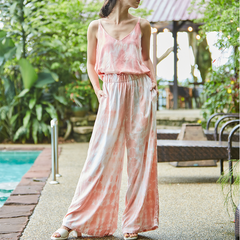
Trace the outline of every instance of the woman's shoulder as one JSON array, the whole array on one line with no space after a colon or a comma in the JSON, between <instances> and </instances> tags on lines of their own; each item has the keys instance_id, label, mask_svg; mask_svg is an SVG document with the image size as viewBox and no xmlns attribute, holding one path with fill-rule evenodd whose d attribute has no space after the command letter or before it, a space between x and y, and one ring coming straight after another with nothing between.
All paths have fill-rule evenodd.
<instances>
[{"instance_id":1,"label":"woman's shoulder","mask_svg":"<svg viewBox=\"0 0 240 240\"><path fill-rule=\"evenodd\" d=\"M140 25L142 29L143 27L143 29L151 27L151 26L148 20L140 17Z\"/></svg>"},{"instance_id":2,"label":"woman's shoulder","mask_svg":"<svg viewBox=\"0 0 240 240\"><path fill-rule=\"evenodd\" d=\"M95 20L91 21L88 28L92 29L93 30L98 28L99 20L98 18L97 20Z\"/></svg>"},{"instance_id":3,"label":"woman's shoulder","mask_svg":"<svg viewBox=\"0 0 240 240\"><path fill-rule=\"evenodd\" d=\"M143 37L143 35L147 35L151 34L151 26L148 20L140 17L140 21L139 22L141 33L141 37Z\"/></svg>"},{"instance_id":4,"label":"woman's shoulder","mask_svg":"<svg viewBox=\"0 0 240 240\"><path fill-rule=\"evenodd\" d=\"M88 32L92 35L90 36L95 36L97 39L97 35L98 29L99 20L100 19L91 21L88 27Z\"/></svg>"}]
</instances>

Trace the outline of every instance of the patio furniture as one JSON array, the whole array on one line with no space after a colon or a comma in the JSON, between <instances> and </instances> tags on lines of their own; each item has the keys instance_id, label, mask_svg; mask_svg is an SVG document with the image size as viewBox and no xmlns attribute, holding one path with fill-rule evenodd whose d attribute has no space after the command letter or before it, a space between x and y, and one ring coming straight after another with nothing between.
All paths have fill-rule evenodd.
<instances>
[{"instance_id":1,"label":"patio furniture","mask_svg":"<svg viewBox=\"0 0 240 240\"><path fill-rule=\"evenodd\" d=\"M216 113L212 115L208 118L206 129L204 129L204 132L207 138L207 140L216 140L215 135L216 134L215 131L209 131L209 127L211 122L213 119L214 118L218 116L230 116L226 118L232 118L239 117L239 114L220 113ZM181 130L163 129L157 129L157 139L161 139L176 140ZM223 141L227 141L228 139L228 133L223 133L222 139ZM235 134L233 138L233 141L239 141L239 134ZM222 117L221 121L225 119L224 117L223 119ZM220 122L217 125L218 128ZM216 123L215 126L216 128Z\"/></svg>"},{"instance_id":2,"label":"patio furniture","mask_svg":"<svg viewBox=\"0 0 240 240\"><path fill-rule=\"evenodd\" d=\"M229 167L230 181L231 185L234 181L233 171L232 166L232 160L235 159L239 159L239 142L238 145L238 156L233 153L233 145L232 138L235 132L240 128L240 124L239 124L233 128L229 135L228 140L228 155Z\"/></svg>"},{"instance_id":3,"label":"patio furniture","mask_svg":"<svg viewBox=\"0 0 240 240\"><path fill-rule=\"evenodd\" d=\"M165 129L157 129L157 139L176 140L181 130ZM214 132L212 131L208 131L204 129L205 130L203 130L206 136L208 141L213 141L214 139ZM223 141L227 141L229 133L223 133L222 139ZM233 141L239 141L239 134L235 134L233 137Z\"/></svg>"},{"instance_id":4,"label":"patio furniture","mask_svg":"<svg viewBox=\"0 0 240 240\"><path fill-rule=\"evenodd\" d=\"M236 119L238 120L232 120L224 124L220 130L219 135L219 140L221 143L222 139L223 133L227 126L232 125L238 123L240 123L240 119ZM223 163L224 159L220 159L220 173L223 174ZM232 137L232 141L234 136L234 134Z\"/></svg>"},{"instance_id":5,"label":"patio furniture","mask_svg":"<svg viewBox=\"0 0 240 240\"><path fill-rule=\"evenodd\" d=\"M233 129L229 135L228 142L218 141L198 141L176 140L157 140L158 162L164 162L185 161L203 160L222 159L239 159L239 142L232 142L233 134L236 130L233 133ZM231 160L229 164L232 164ZM221 169L222 174L223 169Z\"/></svg>"},{"instance_id":6,"label":"patio furniture","mask_svg":"<svg viewBox=\"0 0 240 240\"><path fill-rule=\"evenodd\" d=\"M229 114L224 116L223 116L217 120L216 124L215 122L214 135L214 140L217 141L218 139L218 127L221 121L222 122L224 119L229 118L238 118L240 117L239 114L233 115L232 113L231 115Z\"/></svg>"},{"instance_id":7,"label":"patio furniture","mask_svg":"<svg viewBox=\"0 0 240 240\"><path fill-rule=\"evenodd\" d=\"M177 138L178 142L179 140L196 141L207 141L207 139L206 135L205 135L202 127L201 124L196 124L184 123L186 124L182 124L182 127L180 132ZM217 161L215 160L204 160L206 159L199 161L192 161L194 160L188 161L178 161L168 163L176 167L192 167L205 166L203 167L209 166L214 167L212 166L217 166Z\"/></svg>"},{"instance_id":8,"label":"patio furniture","mask_svg":"<svg viewBox=\"0 0 240 240\"><path fill-rule=\"evenodd\" d=\"M239 216L240 214L240 204L239 204L236 210L235 215L235 240L239 240L240 233L239 229L240 231L239 227L240 228Z\"/></svg>"}]
</instances>

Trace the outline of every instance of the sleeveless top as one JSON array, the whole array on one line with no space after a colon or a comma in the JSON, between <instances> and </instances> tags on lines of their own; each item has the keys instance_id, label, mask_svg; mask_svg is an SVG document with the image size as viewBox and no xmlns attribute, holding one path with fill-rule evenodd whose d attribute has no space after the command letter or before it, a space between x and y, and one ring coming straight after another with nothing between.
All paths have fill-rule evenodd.
<instances>
[{"instance_id":1,"label":"sleeveless top","mask_svg":"<svg viewBox=\"0 0 240 240\"><path fill-rule=\"evenodd\" d=\"M126 36L122 39L118 40L112 37L106 32L101 23L99 18L98 31L98 40L97 44L96 57L95 70L100 78L100 79L104 79L102 75L107 74L134 74L132 75L147 74L150 78L150 69L145 66L142 59L141 48L141 40L140 17L139 17L137 23L132 31Z\"/></svg>"}]
</instances>

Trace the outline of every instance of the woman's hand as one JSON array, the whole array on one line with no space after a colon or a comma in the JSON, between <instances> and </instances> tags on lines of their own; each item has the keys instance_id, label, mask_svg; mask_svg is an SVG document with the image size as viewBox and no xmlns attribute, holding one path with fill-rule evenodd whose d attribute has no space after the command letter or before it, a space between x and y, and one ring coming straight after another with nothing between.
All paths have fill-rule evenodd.
<instances>
[{"instance_id":1,"label":"woman's hand","mask_svg":"<svg viewBox=\"0 0 240 240\"><path fill-rule=\"evenodd\" d=\"M99 89L95 91L96 94L99 102L100 102L100 98L103 97L107 97L107 95L100 89Z\"/></svg>"},{"instance_id":2,"label":"woman's hand","mask_svg":"<svg viewBox=\"0 0 240 240\"><path fill-rule=\"evenodd\" d=\"M153 82L151 88L150 86L150 90L151 92L154 88L155 89L157 93L157 97L159 97L159 92L156 84L154 83Z\"/></svg>"}]
</instances>

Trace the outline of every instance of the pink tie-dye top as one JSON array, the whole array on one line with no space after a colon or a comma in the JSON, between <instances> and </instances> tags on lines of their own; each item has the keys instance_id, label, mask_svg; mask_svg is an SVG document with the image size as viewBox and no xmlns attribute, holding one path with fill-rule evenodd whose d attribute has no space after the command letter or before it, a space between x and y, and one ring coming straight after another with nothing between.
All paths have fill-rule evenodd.
<instances>
[{"instance_id":1,"label":"pink tie-dye top","mask_svg":"<svg viewBox=\"0 0 240 240\"><path fill-rule=\"evenodd\" d=\"M132 31L126 36L122 39L118 40L112 37L106 32L101 23L99 18L98 31L98 38L96 58L95 70L101 79L103 74L124 74L122 73L128 74L132 74L136 75L143 74L147 74L150 78L150 70L144 64L142 59L141 46L141 40L140 17L139 17L136 25Z\"/></svg>"}]
</instances>

